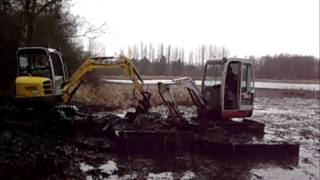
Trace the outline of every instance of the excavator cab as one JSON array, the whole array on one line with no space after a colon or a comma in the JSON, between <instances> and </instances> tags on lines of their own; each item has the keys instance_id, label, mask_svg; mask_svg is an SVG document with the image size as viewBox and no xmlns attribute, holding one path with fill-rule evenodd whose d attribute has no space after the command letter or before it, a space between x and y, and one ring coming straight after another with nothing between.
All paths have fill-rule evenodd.
<instances>
[{"instance_id":1,"label":"excavator cab","mask_svg":"<svg viewBox=\"0 0 320 180\"><path fill-rule=\"evenodd\" d=\"M15 98L18 102L22 100L22 104L26 103L25 99L26 100L38 105L49 104L53 103L54 104L63 100L60 98L63 94L63 85L68 79L68 75L66 67L62 59L60 54L57 50L49 48L37 47L26 47L24 48L19 48L17 52L17 66L16 89L16 93Z\"/></svg>"},{"instance_id":2,"label":"excavator cab","mask_svg":"<svg viewBox=\"0 0 320 180\"><path fill-rule=\"evenodd\" d=\"M203 97L207 104L206 115L207 116L221 117L223 119L249 117L252 115L253 109L254 92L253 71L253 66L252 62L243 59L233 58L228 59L224 58L222 59L208 60L205 66L203 78L201 91Z\"/></svg>"}]
</instances>

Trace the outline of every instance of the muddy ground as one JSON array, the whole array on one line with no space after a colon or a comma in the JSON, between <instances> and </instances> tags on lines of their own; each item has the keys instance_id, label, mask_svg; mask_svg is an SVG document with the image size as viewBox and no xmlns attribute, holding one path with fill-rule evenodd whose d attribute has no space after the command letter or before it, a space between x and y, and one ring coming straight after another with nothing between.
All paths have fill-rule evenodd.
<instances>
[{"instance_id":1,"label":"muddy ground","mask_svg":"<svg viewBox=\"0 0 320 180\"><path fill-rule=\"evenodd\" d=\"M212 156L207 154L183 152L177 152L173 154L165 154L161 153L152 155L142 154L131 155L119 154L107 129L111 121L115 122L120 118L109 113L109 109L84 107L83 111L94 111L94 118L84 117L77 119L56 119L54 115L43 115L38 122L33 115L27 116L14 116L22 126L17 127L8 123L9 119L5 116L1 116L0 137L0 179L319 179L320 142L319 119L320 112L318 99L273 97L259 97L255 98L255 109L253 119L266 124L264 140L270 142L285 142L301 144L299 159L274 159L243 157L230 157ZM152 116L160 119L166 116L166 109L161 106L150 110L159 114ZM187 114L195 113L195 109L191 107L182 107ZM125 112L120 110L113 113L122 116ZM134 125L139 126L139 122Z\"/></svg>"}]
</instances>

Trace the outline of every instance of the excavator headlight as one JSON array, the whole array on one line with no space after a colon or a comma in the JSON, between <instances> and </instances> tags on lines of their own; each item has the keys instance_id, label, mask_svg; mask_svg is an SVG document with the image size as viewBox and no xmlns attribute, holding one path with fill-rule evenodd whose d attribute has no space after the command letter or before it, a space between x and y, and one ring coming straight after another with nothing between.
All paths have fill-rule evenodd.
<instances>
[{"instance_id":1,"label":"excavator headlight","mask_svg":"<svg viewBox=\"0 0 320 180\"><path fill-rule=\"evenodd\" d=\"M49 81L44 81L43 84L43 91L45 95L53 94L52 93L52 87L50 81L48 80Z\"/></svg>"}]
</instances>

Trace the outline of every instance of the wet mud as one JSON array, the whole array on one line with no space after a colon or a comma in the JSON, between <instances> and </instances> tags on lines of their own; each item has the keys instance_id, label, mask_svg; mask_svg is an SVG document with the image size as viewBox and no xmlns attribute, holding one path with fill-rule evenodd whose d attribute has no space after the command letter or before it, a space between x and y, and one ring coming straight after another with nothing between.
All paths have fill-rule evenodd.
<instances>
[{"instance_id":1,"label":"wet mud","mask_svg":"<svg viewBox=\"0 0 320 180\"><path fill-rule=\"evenodd\" d=\"M319 179L320 142L319 119L320 114L318 99L256 97L255 102L255 109L252 119L256 120L265 124L264 137L246 136L239 134L228 138L234 141L244 142L295 143L300 143L300 153L297 159L273 159L245 156L213 156L206 153L185 151L174 151L174 153L164 153L160 150L156 153L123 154L114 138L122 130L130 131L135 130L151 131L162 130L169 132L174 132L182 130L174 119L166 121L168 117L167 110L164 106L152 108L148 114L138 115L134 121L125 116L125 112L133 110L113 110L100 107L79 105L83 112L94 112L86 117L79 117L67 120L57 116L45 115L36 118L32 115L28 116L1 116L0 139L0 179L136 179ZM227 135L222 131L215 130L206 134L207 138L223 141ZM182 107L182 111L189 117L195 116L196 111L194 107ZM131 146L125 146L125 151L131 151ZM10 122L14 119L14 123Z\"/></svg>"}]
</instances>

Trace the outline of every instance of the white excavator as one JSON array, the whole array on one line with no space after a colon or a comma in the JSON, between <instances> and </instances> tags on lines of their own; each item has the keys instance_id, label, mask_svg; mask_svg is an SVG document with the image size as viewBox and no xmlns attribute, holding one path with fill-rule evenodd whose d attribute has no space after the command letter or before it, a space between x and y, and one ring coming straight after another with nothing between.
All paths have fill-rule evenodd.
<instances>
[{"instance_id":1,"label":"white excavator","mask_svg":"<svg viewBox=\"0 0 320 180\"><path fill-rule=\"evenodd\" d=\"M201 83L201 90L199 90L194 80L189 77L184 77L172 80L168 82L159 82L158 87L159 93L167 107L169 108L170 116L176 119L186 119L176 103L171 92L171 89L176 88L186 88L193 102L197 109L197 119L206 122L210 121L223 126L236 126L243 124L250 128L254 126L253 130L262 131L265 129L263 124L245 118L251 117L254 107L254 96L255 92L254 87L253 66L253 62L249 60L236 58L222 58L220 59L212 59L207 61L205 65L202 82ZM244 118L241 124L233 120L235 118Z\"/></svg>"}]
</instances>

